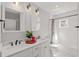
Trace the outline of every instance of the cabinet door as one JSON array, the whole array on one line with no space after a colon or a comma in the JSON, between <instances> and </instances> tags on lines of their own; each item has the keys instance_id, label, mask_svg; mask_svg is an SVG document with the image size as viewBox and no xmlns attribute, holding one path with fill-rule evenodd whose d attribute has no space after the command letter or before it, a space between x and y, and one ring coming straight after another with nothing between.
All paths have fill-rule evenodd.
<instances>
[{"instance_id":1,"label":"cabinet door","mask_svg":"<svg viewBox=\"0 0 79 59\"><path fill-rule=\"evenodd\" d=\"M1 41L1 21L0 23L0 43Z\"/></svg>"},{"instance_id":2,"label":"cabinet door","mask_svg":"<svg viewBox=\"0 0 79 59\"><path fill-rule=\"evenodd\" d=\"M0 23L0 43L1 41L1 21ZM1 2L0 4L0 20L1 18Z\"/></svg>"},{"instance_id":3,"label":"cabinet door","mask_svg":"<svg viewBox=\"0 0 79 59\"><path fill-rule=\"evenodd\" d=\"M49 43L47 42L43 42L45 43L41 44L41 57L49 57L50 55L50 50Z\"/></svg>"},{"instance_id":4,"label":"cabinet door","mask_svg":"<svg viewBox=\"0 0 79 59\"><path fill-rule=\"evenodd\" d=\"M1 21L0 23L0 53L1 51Z\"/></svg>"},{"instance_id":5,"label":"cabinet door","mask_svg":"<svg viewBox=\"0 0 79 59\"><path fill-rule=\"evenodd\" d=\"M40 45L36 45L38 46L33 47L33 57L40 57L41 48Z\"/></svg>"},{"instance_id":6,"label":"cabinet door","mask_svg":"<svg viewBox=\"0 0 79 59\"><path fill-rule=\"evenodd\" d=\"M25 50L24 50L15 54L10 56L11 57L32 57L32 48L30 48Z\"/></svg>"}]
</instances>

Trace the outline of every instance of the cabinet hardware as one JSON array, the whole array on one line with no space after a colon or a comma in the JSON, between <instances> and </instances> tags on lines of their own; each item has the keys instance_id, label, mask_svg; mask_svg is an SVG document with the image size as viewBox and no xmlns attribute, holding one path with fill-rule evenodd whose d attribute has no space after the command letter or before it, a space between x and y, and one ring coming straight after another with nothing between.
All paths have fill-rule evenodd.
<instances>
[{"instance_id":1,"label":"cabinet hardware","mask_svg":"<svg viewBox=\"0 0 79 59\"><path fill-rule=\"evenodd\" d=\"M47 46L44 47L47 48Z\"/></svg>"},{"instance_id":2,"label":"cabinet hardware","mask_svg":"<svg viewBox=\"0 0 79 59\"><path fill-rule=\"evenodd\" d=\"M39 54L38 54L34 57L39 57Z\"/></svg>"},{"instance_id":3,"label":"cabinet hardware","mask_svg":"<svg viewBox=\"0 0 79 59\"><path fill-rule=\"evenodd\" d=\"M79 26L75 26L75 28L79 28Z\"/></svg>"},{"instance_id":4,"label":"cabinet hardware","mask_svg":"<svg viewBox=\"0 0 79 59\"><path fill-rule=\"evenodd\" d=\"M5 21L4 20L0 20L0 22L3 22L3 28L5 28Z\"/></svg>"},{"instance_id":5,"label":"cabinet hardware","mask_svg":"<svg viewBox=\"0 0 79 59\"><path fill-rule=\"evenodd\" d=\"M5 20L0 20L0 22L3 22Z\"/></svg>"},{"instance_id":6,"label":"cabinet hardware","mask_svg":"<svg viewBox=\"0 0 79 59\"><path fill-rule=\"evenodd\" d=\"M3 28L5 28L5 21L3 19Z\"/></svg>"},{"instance_id":7,"label":"cabinet hardware","mask_svg":"<svg viewBox=\"0 0 79 59\"><path fill-rule=\"evenodd\" d=\"M38 48L35 48L36 51Z\"/></svg>"}]
</instances>

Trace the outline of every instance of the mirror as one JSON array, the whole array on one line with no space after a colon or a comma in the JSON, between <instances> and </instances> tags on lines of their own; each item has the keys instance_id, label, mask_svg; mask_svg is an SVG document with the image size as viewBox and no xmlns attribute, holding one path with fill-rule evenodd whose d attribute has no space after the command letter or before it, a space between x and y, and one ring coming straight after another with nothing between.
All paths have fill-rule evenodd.
<instances>
[{"instance_id":1,"label":"mirror","mask_svg":"<svg viewBox=\"0 0 79 59\"><path fill-rule=\"evenodd\" d=\"M15 31L20 30L20 12L18 12L12 9L6 8L5 9L5 29L4 27L5 31Z\"/></svg>"},{"instance_id":2,"label":"mirror","mask_svg":"<svg viewBox=\"0 0 79 59\"><path fill-rule=\"evenodd\" d=\"M31 15L31 25L32 29L31 27L32 31L39 31L40 29L40 20L39 16L35 15Z\"/></svg>"}]
</instances>

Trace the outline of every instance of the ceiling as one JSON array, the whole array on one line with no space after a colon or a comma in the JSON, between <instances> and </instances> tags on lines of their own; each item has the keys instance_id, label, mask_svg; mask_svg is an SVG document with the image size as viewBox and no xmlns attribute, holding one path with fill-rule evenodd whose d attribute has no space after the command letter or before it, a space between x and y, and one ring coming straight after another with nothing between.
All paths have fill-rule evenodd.
<instances>
[{"instance_id":1,"label":"ceiling","mask_svg":"<svg viewBox=\"0 0 79 59\"><path fill-rule=\"evenodd\" d=\"M38 6L44 10L52 14L56 14L68 11L72 10L77 9L77 3L75 2L34 2L34 4Z\"/></svg>"}]
</instances>

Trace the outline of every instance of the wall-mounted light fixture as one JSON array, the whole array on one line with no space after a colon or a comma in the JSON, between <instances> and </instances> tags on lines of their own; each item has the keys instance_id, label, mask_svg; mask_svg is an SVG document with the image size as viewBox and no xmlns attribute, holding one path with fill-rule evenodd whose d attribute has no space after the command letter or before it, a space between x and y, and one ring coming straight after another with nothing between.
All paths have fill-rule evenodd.
<instances>
[{"instance_id":1,"label":"wall-mounted light fixture","mask_svg":"<svg viewBox=\"0 0 79 59\"><path fill-rule=\"evenodd\" d=\"M39 14L39 8L37 8L36 10L35 8L35 13L38 14Z\"/></svg>"},{"instance_id":2,"label":"wall-mounted light fixture","mask_svg":"<svg viewBox=\"0 0 79 59\"><path fill-rule=\"evenodd\" d=\"M29 4L25 7L27 7L27 11L31 11L29 12L34 13L37 15L39 14L39 8L34 8L33 6L33 9L30 3L27 3ZM34 9L36 10L31 10Z\"/></svg>"},{"instance_id":3,"label":"wall-mounted light fixture","mask_svg":"<svg viewBox=\"0 0 79 59\"><path fill-rule=\"evenodd\" d=\"M13 4L17 6L19 3L17 2L13 2Z\"/></svg>"},{"instance_id":4,"label":"wall-mounted light fixture","mask_svg":"<svg viewBox=\"0 0 79 59\"><path fill-rule=\"evenodd\" d=\"M30 8L31 10L31 6L30 2L27 6L28 11Z\"/></svg>"}]
</instances>

